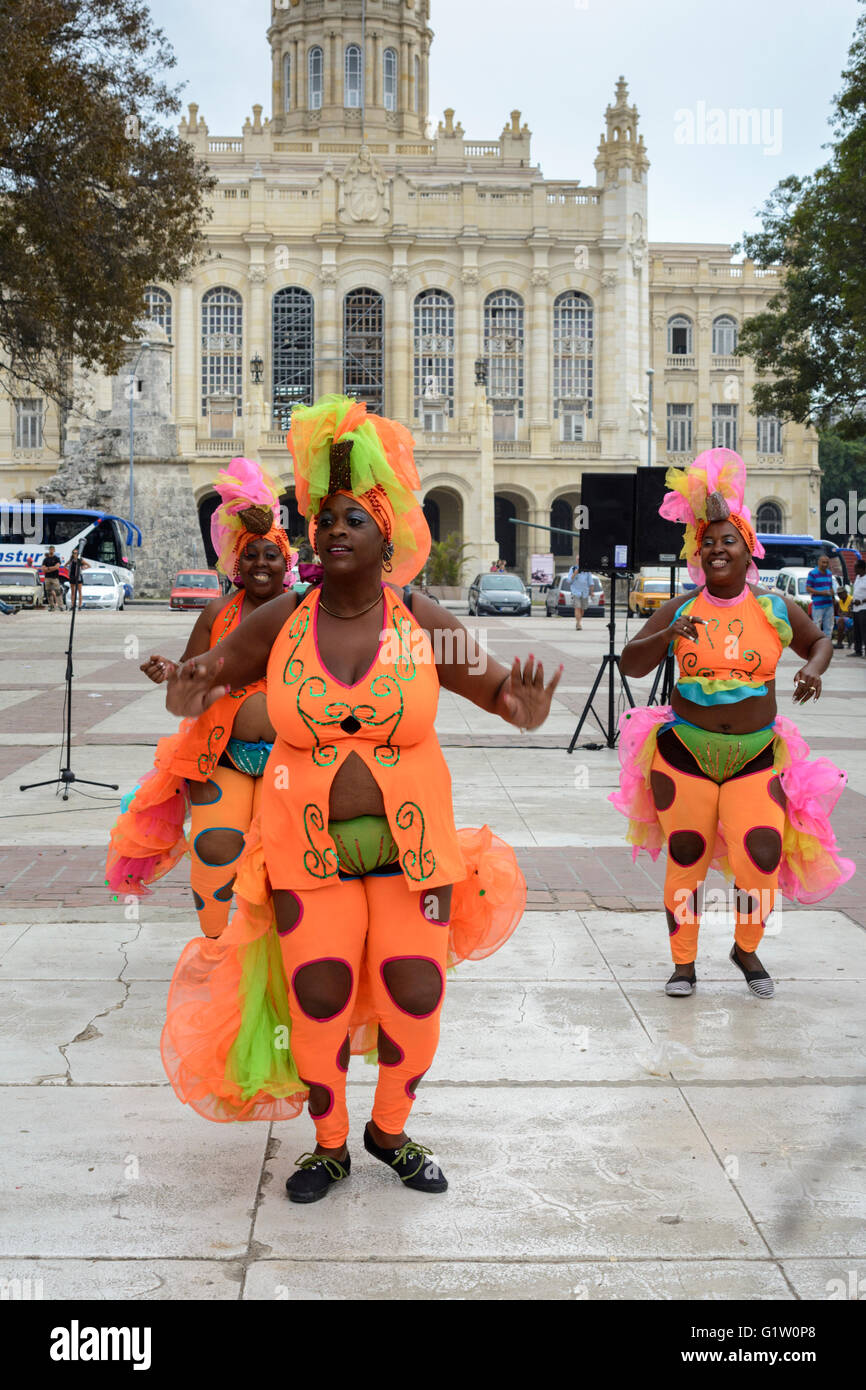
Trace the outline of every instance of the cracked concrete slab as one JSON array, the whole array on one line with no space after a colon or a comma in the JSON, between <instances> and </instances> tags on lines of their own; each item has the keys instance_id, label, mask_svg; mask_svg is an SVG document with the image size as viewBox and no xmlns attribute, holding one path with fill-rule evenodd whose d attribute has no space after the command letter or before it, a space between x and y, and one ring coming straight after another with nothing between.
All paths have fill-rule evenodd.
<instances>
[{"instance_id":1,"label":"cracked concrete slab","mask_svg":"<svg viewBox=\"0 0 866 1390\"><path fill-rule=\"evenodd\" d=\"M173 1301L177 1300L238 1301L245 1266L239 1261L164 1259L123 1260L119 1259L12 1259L0 1257L0 1278L13 1282L17 1280L28 1298L39 1298L50 1301Z\"/></svg>"}]
</instances>

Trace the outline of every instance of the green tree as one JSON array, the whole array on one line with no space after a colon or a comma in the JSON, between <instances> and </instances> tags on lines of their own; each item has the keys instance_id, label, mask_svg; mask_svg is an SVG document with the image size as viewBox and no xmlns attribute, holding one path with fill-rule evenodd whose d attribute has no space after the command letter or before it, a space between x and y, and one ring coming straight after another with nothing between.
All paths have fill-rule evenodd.
<instances>
[{"instance_id":1,"label":"green tree","mask_svg":"<svg viewBox=\"0 0 866 1390\"><path fill-rule=\"evenodd\" d=\"M434 586L459 586L462 582L462 575L466 552L468 545L461 542L459 533L453 532L448 534L444 540L432 542L430 554L426 567L427 583Z\"/></svg>"},{"instance_id":2,"label":"green tree","mask_svg":"<svg viewBox=\"0 0 866 1390\"><path fill-rule=\"evenodd\" d=\"M831 123L834 135L828 161L810 176L789 176L776 187L762 211L762 231L743 238L746 255L763 265L778 264L784 269L781 289L761 312L746 321L738 348L753 357L760 375L754 394L756 412L831 429L843 439L866 436L866 119L866 11L858 20L841 91L834 99Z\"/></svg>"},{"instance_id":3,"label":"green tree","mask_svg":"<svg viewBox=\"0 0 866 1390\"><path fill-rule=\"evenodd\" d=\"M3 0L0 14L0 200L0 384L13 393L34 388L68 409L70 364L76 357L83 367L116 372L123 361L124 341L139 335L143 292L148 282L179 280L203 249L204 198L214 182L168 121L181 108L177 91L166 86L161 72L174 66L175 57L141 0Z\"/></svg>"}]
</instances>

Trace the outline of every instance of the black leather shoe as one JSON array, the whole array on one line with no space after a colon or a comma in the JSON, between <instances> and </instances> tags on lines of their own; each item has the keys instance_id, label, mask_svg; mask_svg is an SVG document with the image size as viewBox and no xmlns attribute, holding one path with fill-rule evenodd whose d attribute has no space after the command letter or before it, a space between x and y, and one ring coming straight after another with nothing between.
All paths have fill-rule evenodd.
<instances>
[{"instance_id":1,"label":"black leather shoe","mask_svg":"<svg viewBox=\"0 0 866 1390\"><path fill-rule=\"evenodd\" d=\"M381 1148L371 1137L369 1127L365 1127L364 1146L367 1152L392 1168L400 1178L404 1186L428 1193L441 1193L447 1190L448 1183L437 1163L432 1151L410 1140L398 1148Z\"/></svg>"},{"instance_id":2,"label":"black leather shoe","mask_svg":"<svg viewBox=\"0 0 866 1390\"><path fill-rule=\"evenodd\" d=\"M333 1184L349 1176L352 1161L348 1152L344 1160L338 1160L326 1155L308 1153L301 1156L296 1162L297 1171L286 1181L286 1190L290 1200L298 1203L311 1203L322 1199Z\"/></svg>"}]
</instances>

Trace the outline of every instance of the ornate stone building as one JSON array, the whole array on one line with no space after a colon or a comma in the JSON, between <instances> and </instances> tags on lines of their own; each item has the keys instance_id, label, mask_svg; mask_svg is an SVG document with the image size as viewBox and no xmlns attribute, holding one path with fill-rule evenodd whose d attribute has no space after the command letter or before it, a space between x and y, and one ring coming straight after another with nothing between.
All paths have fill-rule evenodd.
<instances>
[{"instance_id":1,"label":"ornate stone building","mask_svg":"<svg viewBox=\"0 0 866 1390\"><path fill-rule=\"evenodd\" d=\"M436 537L457 530L468 544L467 569L485 568L500 553L526 576L530 551L549 549L546 533L512 526L509 519L569 527L585 470L615 471L689 457L716 442L737 447L750 467L750 503L767 529L811 531L818 525L817 441L813 433L751 415L752 364L735 356L737 330L778 285L774 272L731 263L729 246L651 244L647 222L648 154L622 77L606 110L592 184L547 180L533 161L529 129L515 109L496 140L470 140L450 108L434 130L428 118L429 0L274 0L268 37L273 59L272 116L257 105L238 136L213 136L195 104L179 128L218 178L207 229L209 255L186 283L150 287L144 332L171 371L145 371L141 408L175 427L175 465L204 519L211 513L213 473L233 453L257 457L293 491L285 436L292 406L328 391L347 391L408 425L414 433L427 510ZM47 483L57 468L57 427L36 402L0 408L0 462L8 497ZM158 526L158 488L148 488L148 449L136 447L145 547L141 578L154 585L169 562L190 563L199 540L192 514L187 549L178 547L157 567L147 533ZM86 454L107 383L97 382L68 436ZM101 473L106 500L123 514L125 475L108 460ZM552 543L564 566L572 544L561 536ZM653 405L648 445L648 367L653 371Z\"/></svg>"}]
</instances>

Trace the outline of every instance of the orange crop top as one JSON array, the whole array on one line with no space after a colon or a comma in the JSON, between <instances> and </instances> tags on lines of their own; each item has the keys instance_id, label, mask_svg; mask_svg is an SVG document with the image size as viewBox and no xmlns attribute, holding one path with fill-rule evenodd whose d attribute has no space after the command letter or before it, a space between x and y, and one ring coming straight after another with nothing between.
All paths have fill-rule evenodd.
<instances>
[{"instance_id":1,"label":"orange crop top","mask_svg":"<svg viewBox=\"0 0 866 1390\"><path fill-rule=\"evenodd\" d=\"M704 588L684 602L674 616L701 617L705 621L697 626L698 642L677 637L672 645L679 665L678 690L683 697L696 704L709 705L732 703L768 693L767 681L773 680L782 651L792 641L792 631L783 598L776 594L755 595L748 587L734 602L715 600Z\"/></svg>"},{"instance_id":2,"label":"orange crop top","mask_svg":"<svg viewBox=\"0 0 866 1390\"><path fill-rule=\"evenodd\" d=\"M190 780L206 780L212 773L230 738L233 724L239 708L250 695L265 691L265 679L259 679L224 696L196 718L185 720L176 735L159 741L155 765L162 771L170 771ZM244 593L240 590L217 615L210 630L210 650L235 631L241 621Z\"/></svg>"},{"instance_id":3,"label":"orange crop top","mask_svg":"<svg viewBox=\"0 0 866 1390\"><path fill-rule=\"evenodd\" d=\"M352 751L364 761L379 787L405 879L415 891L462 881L466 872L453 819L450 775L434 729L440 683L429 639L394 592L384 585L384 617L379 647L369 670L354 685L346 686L324 667L316 641L319 589L310 590L279 634L273 646L267 669L268 714L277 736L263 780L261 813L262 845L272 888L308 889L337 880L337 851L328 829L330 786L338 770Z\"/></svg>"}]
</instances>

